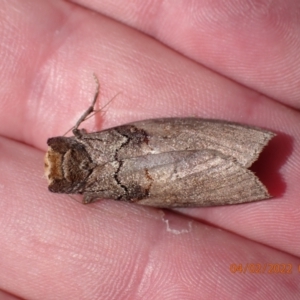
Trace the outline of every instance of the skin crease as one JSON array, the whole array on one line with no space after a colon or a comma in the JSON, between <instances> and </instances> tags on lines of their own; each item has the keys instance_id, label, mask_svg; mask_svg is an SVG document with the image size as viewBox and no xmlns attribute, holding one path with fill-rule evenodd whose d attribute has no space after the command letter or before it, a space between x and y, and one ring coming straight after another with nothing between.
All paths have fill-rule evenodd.
<instances>
[{"instance_id":1,"label":"skin crease","mask_svg":"<svg viewBox=\"0 0 300 300\"><path fill-rule=\"evenodd\" d=\"M300 8L298 0L250 1L187 1L112 1L86 0L76 1L3 0L0 7L0 80L0 130L1 168L0 191L0 241L0 277L1 299L82 299L299 299L300 213L299 209L300 71ZM257 171L274 198L270 200L237 206L185 209L167 211L105 200L84 206L66 196L48 193L46 180L43 176L43 162L47 138L62 135L73 126L92 100L95 86L93 72L98 75L102 87L98 107L103 107L116 93L121 92L104 110L82 125L90 132L134 121L157 117L193 116L222 119L258 126L275 131L278 135L262 155ZM250 263L268 267L264 274L230 272L230 265L245 265ZM282 263L282 274L272 274L272 264ZM285 274L288 270L288 264L292 264L292 274Z\"/></svg>"}]
</instances>

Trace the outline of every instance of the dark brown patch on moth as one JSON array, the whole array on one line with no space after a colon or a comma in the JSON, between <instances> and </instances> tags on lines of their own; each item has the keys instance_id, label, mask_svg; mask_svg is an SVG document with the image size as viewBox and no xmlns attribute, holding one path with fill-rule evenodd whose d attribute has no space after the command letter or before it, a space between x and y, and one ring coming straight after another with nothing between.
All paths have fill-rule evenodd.
<instances>
[{"instance_id":1,"label":"dark brown patch on moth","mask_svg":"<svg viewBox=\"0 0 300 300\"><path fill-rule=\"evenodd\" d=\"M145 183L144 181L143 186L138 184L137 182L131 185L128 191L127 197L126 199L132 201L130 202L135 202L139 200L148 198L150 196L150 192L153 180L149 174L147 167L145 170L144 168Z\"/></svg>"},{"instance_id":2,"label":"dark brown patch on moth","mask_svg":"<svg viewBox=\"0 0 300 300\"><path fill-rule=\"evenodd\" d=\"M250 202L269 198L270 196L266 188L249 168L258 157L262 150L276 134L260 128L217 120L209 120L194 118L165 118L136 122L98 132L87 133L84 129L78 129L79 125L93 112L98 93L98 89L93 103L81 117L73 128L74 136L50 138L47 143L49 147L45 159L45 171L49 185L49 191L57 193L76 193L83 194L83 203L89 203L102 198L128 201L140 204L161 207L182 207L223 205Z\"/></svg>"},{"instance_id":3,"label":"dark brown patch on moth","mask_svg":"<svg viewBox=\"0 0 300 300\"><path fill-rule=\"evenodd\" d=\"M124 125L117 128L116 129L120 134L127 137L128 139L128 143L131 142L135 145L139 145L144 143L148 144L149 140L147 132L144 130L132 125Z\"/></svg>"},{"instance_id":4,"label":"dark brown patch on moth","mask_svg":"<svg viewBox=\"0 0 300 300\"><path fill-rule=\"evenodd\" d=\"M76 193L81 193L84 189L86 179L91 173L93 171L94 165L85 149L83 145L71 138L58 137L49 139L47 143L49 147L48 151L45 157L46 172L49 184L49 189L51 192Z\"/></svg>"},{"instance_id":5,"label":"dark brown patch on moth","mask_svg":"<svg viewBox=\"0 0 300 300\"><path fill-rule=\"evenodd\" d=\"M129 186L128 185L127 192L120 200L124 200L128 201L135 202L142 199L148 198L149 194L149 190L148 190L141 186L137 184L133 184Z\"/></svg>"},{"instance_id":6,"label":"dark brown patch on moth","mask_svg":"<svg viewBox=\"0 0 300 300\"><path fill-rule=\"evenodd\" d=\"M146 177L151 183L153 180L154 179L150 176L149 171L146 167L145 172Z\"/></svg>"}]
</instances>

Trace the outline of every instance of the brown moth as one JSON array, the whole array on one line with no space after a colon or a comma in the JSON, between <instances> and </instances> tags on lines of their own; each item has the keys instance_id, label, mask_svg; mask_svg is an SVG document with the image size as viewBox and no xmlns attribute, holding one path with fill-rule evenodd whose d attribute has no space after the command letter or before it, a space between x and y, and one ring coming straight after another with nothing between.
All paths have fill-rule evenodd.
<instances>
[{"instance_id":1,"label":"brown moth","mask_svg":"<svg viewBox=\"0 0 300 300\"><path fill-rule=\"evenodd\" d=\"M50 191L56 193L83 194L83 203L90 203L102 198L118 200L158 207L184 207L207 206L235 204L271 198L266 188L255 175L248 169L258 157L262 150L276 134L260 128L217 120L211 120L195 118L164 118L135 122L98 132L87 133L85 129L78 129L79 125L94 111L94 106L98 96L98 88L92 104L77 122L72 131L74 136L68 137L62 136L49 138L47 142L49 147L45 157L45 173L48 180Z\"/></svg>"}]
</instances>

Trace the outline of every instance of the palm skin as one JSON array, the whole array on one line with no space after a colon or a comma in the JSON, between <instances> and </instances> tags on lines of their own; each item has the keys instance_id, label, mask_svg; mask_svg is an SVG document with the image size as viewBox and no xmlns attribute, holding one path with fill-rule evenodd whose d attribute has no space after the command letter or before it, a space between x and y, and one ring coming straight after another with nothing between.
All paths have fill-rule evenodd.
<instances>
[{"instance_id":1,"label":"palm skin","mask_svg":"<svg viewBox=\"0 0 300 300\"><path fill-rule=\"evenodd\" d=\"M236 1L169 1L115 2L91 0L63 1L16 0L2 2L0 13L1 136L0 223L1 232L0 263L0 281L3 299L19 298L26 299L274 299L273 292L280 299L295 299L299 297L298 270L300 250L299 227L299 210L300 72L300 17L300 8L297 0L276 0L272 5L253 3L247 7ZM255 203L235 206L162 210L106 200L84 206L66 196L48 193L46 180L43 176L43 161L47 138L64 134L73 125L92 100L94 89L93 72L98 75L101 85L99 109L118 92L123 92L109 104L104 114L98 114L83 125L89 132L146 118L192 116L221 119L259 126L276 132L277 136L262 155L254 169L275 198ZM254 264L254 268L242 272L234 268ZM276 271L275 264L281 264L281 272Z\"/></svg>"}]
</instances>

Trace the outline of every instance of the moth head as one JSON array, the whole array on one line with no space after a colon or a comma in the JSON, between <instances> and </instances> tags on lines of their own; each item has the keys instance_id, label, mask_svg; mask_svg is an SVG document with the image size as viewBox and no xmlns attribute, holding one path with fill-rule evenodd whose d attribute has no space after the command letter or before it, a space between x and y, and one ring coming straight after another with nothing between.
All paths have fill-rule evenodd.
<instances>
[{"instance_id":1,"label":"moth head","mask_svg":"<svg viewBox=\"0 0 300 300\"><path fill-rule=\"evenodd\" d=\"M87 178L91 174L93 167L91 160L84 146L72 137L56 137L48 139L47 143L49 147L44 159L45 175L48 181L48 188L51 192L60 193L81 193Z\"/></svg>"}]
</instances>

